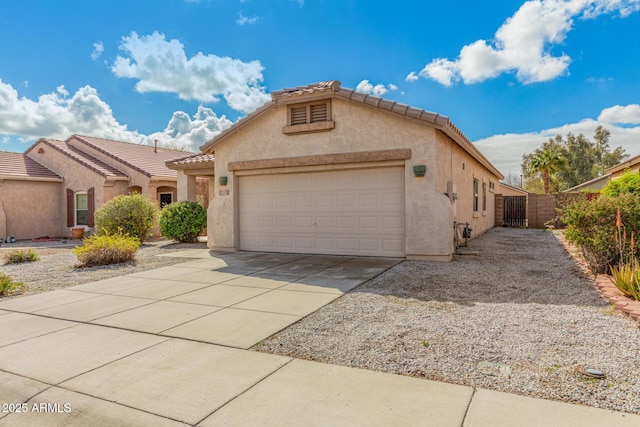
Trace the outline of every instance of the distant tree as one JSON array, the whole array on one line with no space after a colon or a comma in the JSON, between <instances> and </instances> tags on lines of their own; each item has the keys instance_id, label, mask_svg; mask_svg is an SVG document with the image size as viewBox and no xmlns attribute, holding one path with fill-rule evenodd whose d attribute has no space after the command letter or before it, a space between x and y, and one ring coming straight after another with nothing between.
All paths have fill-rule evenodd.
<instances>
[{"instance_id":1,"label":"distant tree","mask_svg":"<svg viewBox=\"0 0 640 427\"><path fill-rule=\"evenodd\" d=\"M513 174L509 174L501 181L504 183L511 186L516 187L523 187L523 179L521 174L520 176Z\"/></svg>"},{"instance_id":2,"label":"distant tree","mask_svg":"<svg viewBox=\"0 0 640 427\"><path fill-rule=\"evenodd\" d=\"M522 171L526 181L526 190L534 192L539 191L548 185L553 191L561 191L598 177L602 175L606 169L625 160L628 156L622 147L618 147L614 150L610 151L610 131L599 125L594 132L594 141L591 141L582 134L575 136L570 133L564 138L559 135L549 139L531 153L523 155ZM545 185L544 171L531 167L532 158L541 156L546 150L566 160L565 167L549 171L548 181Z\"/></svg>"},{"instance_id":3,"label":"distant tree","mask_svg":"<svg viewBox=\"0 0 640 427\"><path fill-rule=\"evenodd\" d=\"M529 165L533 173L541 172L542 174L544 186L544 193L549 195L551 180L551 173L559 171L566 166L566 159L557 153L550 150L546 150L530 158Z\"/></svg>"}]
</instances>

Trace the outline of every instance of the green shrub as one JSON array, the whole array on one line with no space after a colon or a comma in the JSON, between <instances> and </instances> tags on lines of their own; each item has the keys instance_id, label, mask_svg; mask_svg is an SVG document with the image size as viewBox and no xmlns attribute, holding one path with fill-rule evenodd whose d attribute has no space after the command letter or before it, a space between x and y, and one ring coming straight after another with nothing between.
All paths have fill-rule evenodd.
<instances>
[{"instance_id":1,"label":"green shrub","mask_svg":"<svg viewBox=\"0 0 640 427\"><path fill-rule=\"evenodd\" d=\"M30 249L26 251L17 249L7 253L4 258L6 264L10 264L28 262L38 261L40 259L38 255Z\"/></svg>"},{"instance_id":2,"label":"green shrub","mask_svg":"<svg viewBox=\"0 0 640 427\"><path fill-rule=\"evenodd\" d=\"M0 271L0 295L7 295L11 293L16 292L25 285L19 282L15 282L11 276L5 274L4 272Z\"/></svg>"},{"instance_id":3,"label":"green shrub","mask_svg":"<svg viewBox=\"0 0 640 427\"><path fill-rule=\"evenodd\" d=\"M640 175L636 172L626 171L621 177L613 180L610 180L602 190L602 194L614 197L624 193L631 193L640 194Z\"/></svg>"},{"instance_id":4,"label":"green shrub","mask_svg":"<svg viewBox=\"0 0 640 427\"><path fill-rule=\"evenodd\" d=\"M578 245L581 249L586 261L594 272L601 273L607 272L610 266L615 266L621 261L621 255L619 249L618 227L616 225L616 218L619 209L622 226L622 233L621 238L630 241L633 234L635 236L634 247L629 249L631 253L637 253L638 247L637 243L640 238L640 194L630 193L622 193L616 197L609 197L605 195L593 200L579 199L559 209L562 221L567 225L565 235L569 241Z\"/></svg>"},{"instance_id":5,"label":"green shrub","mask_svg":"<svg viewBox=\"0 0 640 427\"><path fill-rule=\"evenodd\" d=\"M82 267L88 267L121 263L134 260L137 249L139 248L140 242L138 238L126 235L118 234L104 234L102 235L95 235L84 239L84 245L75 247L72 251L78 258Z\"/></svg>"},{"instance_id":6,"label":"green shrub","mask_svg":"<svg viewBox=\"0 0 640 427\"><path fill-rule=\"evenodd\" d=\"M105 203L103 207L95 211L95 227L97 235L111 234L124 234L137 237L141 243L151 234L154 222L157 217L158 210L155 204L145 197L139 194L117 196Z\"/></svg>"},{"instance_id":7,"label":"green shrub","mask_svg":"<svg viewBox=\"0 0 640 427\"><path fill-rule=\"evenodd\" d=\"M183 242L192 243L196 241L199 234L203 231L207 224L207 214L205 209L199 204L195 202L176 202L165 206L161 212L159 222L161 232L163 236Z\"/></svg>"}]
</instances>

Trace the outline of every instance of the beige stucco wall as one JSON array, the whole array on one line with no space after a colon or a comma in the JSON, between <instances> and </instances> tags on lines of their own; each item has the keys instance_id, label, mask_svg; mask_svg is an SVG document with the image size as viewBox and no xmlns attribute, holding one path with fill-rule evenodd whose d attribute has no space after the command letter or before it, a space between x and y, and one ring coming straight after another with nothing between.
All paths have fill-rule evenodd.
<instances>
[{"instance_id":1,"label":"beige stucco wall","mask_svg":"<svg viewBox=\"0 0 640 427\"><path fill-rule=\"evenodd\" d=\"M461 223L469 223L473 230L472 237L482 233L493 227L495 220L495 190L499 186L498 177L489 171L454 142L444 134L438 132L437 137L439 144L437 151L438 176L437 185L437 191L447 192L448 181L454 185L457 198L454 202L454 221ZM473 183L476 178L479 183L479 195L478 212L473 211L474 194ZM486 209L483 211L483 184L486 184L486 194L487 198ZM490 189L492 182L494 186L494 190Z\"/></svg>"},{"instance_id":2,"label":"beige stucco wall","mask_svg":"<svg viewBox=\"0 0 640 427\"><path fill-rule=\"evenodd\" d=\"M335 122L335 129L326 132L286 135L281 132L286 122L287 107L283 105L276 107L254 120L240 131L227 137L214 147L216 177L228 176L228 184L223 188L215 179L215 196L209 206L209 225L208 229L209 247L216 249L237 249L239 244L237 237L237 173L228 169L229 162L365 151L372 151L405 148L411 149L411 158L405 161L405 228L406 232L405 251L407 257L447 260L453 255L453 231L454 211L457 211L458 220L471 222L476 230L486 230L493 225L494 215L493 193L488 194L487 211L474 218L471 212L472 176L478 176L481 181L497 180L477 162L473 160L444 135L423 123L386 113L381 110L333 97L332 104L332 117ZM450 179L457 183L460 198L456 203L456 209L447 195L447 183ZM413 165L427 165L425 178L414 177ZM332 169L330 164L319 169ZM283 170L264 170L259 173ZM353 168L363 164L352 164ZM465 169L460 168L464 161Z\"/></svg>"},{"instance_id":3,"label":"beige stucco wall","mask_svg":"<svg viewBox=\"0 0 640 427\"><path fill-rule=\"evenodd\" d=\"M5 180L0 183L0 203L4 212L5 224L0 224L0 238L14 237L18 239L28 239L43 236L57 237L61 235L60 222L60 217L64 215L64 211L60 213L62 182L50 182L15 180Z\"/></svg>"}]
</instances>

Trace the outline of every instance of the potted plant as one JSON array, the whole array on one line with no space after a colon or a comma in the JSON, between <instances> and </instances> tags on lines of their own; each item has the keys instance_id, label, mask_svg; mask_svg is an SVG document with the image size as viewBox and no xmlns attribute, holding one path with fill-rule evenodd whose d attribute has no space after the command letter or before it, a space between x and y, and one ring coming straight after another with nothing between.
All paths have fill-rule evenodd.
<instances>
[{"instance_id":1,"label":"potted plant","mask_svg":"<svg viewBox=\"0 0 640 427\"><path fill-rule=\"evenodd\" d=\"M73 227L72 229L71 227L72 237L75 240L82 240L84 235L84 227Z\"/></svg>"}]
</instances>

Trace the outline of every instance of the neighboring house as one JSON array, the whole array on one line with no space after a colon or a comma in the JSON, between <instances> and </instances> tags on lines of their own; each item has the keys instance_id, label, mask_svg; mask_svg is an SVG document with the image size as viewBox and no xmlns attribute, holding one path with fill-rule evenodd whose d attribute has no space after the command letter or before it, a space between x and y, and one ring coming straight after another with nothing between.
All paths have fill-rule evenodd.
<instances>
[{"instance_id":1,"label":"neighboring house","mask_svg":"<svg viewBox=\"0 0 640 427\"><path fill-rule=\"evenodd\" d=\"M501 182L500 181L499 187L496 191L497 194L501 194L504 196L528 196L529 193L525 190L519 187L514 186Z\"/></svg>"},{"instance_id":2,"label":"neighboring house","mask_svg":"<svg viewBox=\"0 0 640 427\"><path fill-rule=\"evenodd\" d=\"M0 152L0 238L13 236L20 240L42 236L70 236L70 227L82 227L90 232L94 226L94 212L113 196L135 192L141 193L162 206L177 199L177 172L166 167L165 161L184 156L185 152L84 136L74 135L64 141L42 138L37 141L23 153Z\"/></svg>"},{"instance_id":3,"label":"neighboring house","mask_svg":"<svg viewBox=\"0 0 640 427\"><path fill-rule=\"evenodd\" d=\"M622 176L625 172L629 171L635 173L640 173L640 154L605 170L603 175L594 179L565 190L565 192L597 191L602 190L610 180L614 180Z\"/></svg>"},{"instance_id":4,"label":"neighboring house","mask_svg":"<svg viewBox=\"0 0 640 427\"><path fill-rule=\"evenodd\" d=\"M166 163L170 168L178 170L179 198L186 198L184 191L193 192L194 176L203 173L215 176L215 193L208 210L208 244L211 249L350 255L405 257L413 259L450 260L454 252L454 222L469 223L475 236L494 226L494 189L503 176L478 150L447 117L343 88L337 80L273 92L271 101L225 130L201 147L202 154Z\"/></svg>"}]
</instances>

